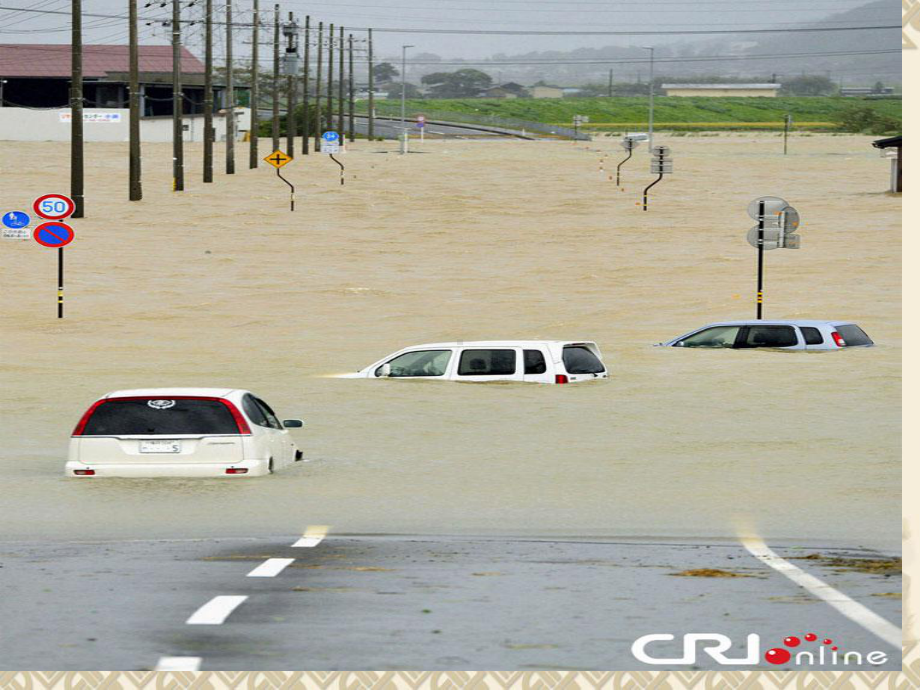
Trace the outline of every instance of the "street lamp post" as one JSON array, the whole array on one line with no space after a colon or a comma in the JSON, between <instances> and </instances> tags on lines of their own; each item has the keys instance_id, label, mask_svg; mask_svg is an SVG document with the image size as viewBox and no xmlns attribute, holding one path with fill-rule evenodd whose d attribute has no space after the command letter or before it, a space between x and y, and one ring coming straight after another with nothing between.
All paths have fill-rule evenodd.
<instances>
[{"instance_id":1,"label":"street lamp post","mask_svg":"<svg viewBox=\"0 0 920 690\"><path fill-rule=\"evenodd\" d=\"M643 49L650 51L649 56L649 104L648 127L648 143L649 151L652 151L653 145L654 117L654 47L643 47Z\"/></svg>"},{"instance_id":2,"label":"street lamp post","mask_svg":"<svg viewBox=\"0 0 920 690\"><path fill-rule=\"evenodd\" d=\"M406 94L406 50L416 46L410 45L402 45L402 66L401 105L401 121L403 129L405 129L406 123L406 110L405 106Z\"/></svg>"}]
</instances>

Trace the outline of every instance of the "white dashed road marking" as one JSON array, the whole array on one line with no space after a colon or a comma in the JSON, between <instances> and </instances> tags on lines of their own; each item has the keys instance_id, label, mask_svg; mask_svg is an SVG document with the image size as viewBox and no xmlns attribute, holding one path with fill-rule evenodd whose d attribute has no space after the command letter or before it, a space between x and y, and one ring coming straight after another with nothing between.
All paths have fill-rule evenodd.
<instances>
[{"instance_id":1,"label":"white dashed road marking","mask_svg":"<svg viewBox=\"0 0 920 690\"><path fill-rule=\"evenodd\" d=\"M157 671L198 671L202 661L202 657L173 657L167 656L161 657L154 670Z\"/></svg>"},{"instance_id":2,"label":"white dashed road marking","mask_svg":"<svg viewBox=\"0 0 920 690\"><path fill-rule=\"evenodd\" d=\"M296 560L292 558L269 558L246 575L249 577L275 577L288 566Z\"/></svg>"},{"instance_id":3,"label":"white dashed road marking","mask_svg":"<svg viewBox=\"0 0 920 690\"><path fill-rule=\"evenodd\" d=\"M328 526L309 526L301 538L291 545L294 547L316 547L325 537L328 530Z\"/></svg>"},{"instance_id":4,"label":"white dashed road marking","mask_svg":"<svg viewBox=\"0 0 920 690\"><path fill-rule=\"evenodd\" d=\"M861 604L777 555L758 537L743 537L742 542L749 552L759 560L784 575L814 596L824 601L843 615L889 644L899 649L902 645L902 634L899 628Z\"/></svg>"},{"instance_id":5,"label":"white dashed road marking","mask_svg":"<svg viewBox=\"0 0 920 690\"><path fill-rule=\"evenodd\" d=\"M186 622L188 625L221 625L233 611L248 598L247 596L233 595L226 596L216 596L197 610Z\"/></svg>"}]
</instances>

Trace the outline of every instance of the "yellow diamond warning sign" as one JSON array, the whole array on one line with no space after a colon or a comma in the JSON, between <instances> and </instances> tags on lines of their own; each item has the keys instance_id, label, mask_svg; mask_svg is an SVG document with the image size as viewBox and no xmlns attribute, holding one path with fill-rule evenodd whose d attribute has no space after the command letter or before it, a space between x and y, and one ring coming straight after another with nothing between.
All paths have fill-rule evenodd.
<instances>
[{"instance_id":1,"label":"yellow diamond warning sign","mask_svg":"<svg viewBox=\"0 0 920 690\"><path fill-rule=\"evenodd\" d=\"M265 161L276 168L281 168L293 160L292 157L279 150L277 150L263 159Z\"/></svg>"}]
</instances>

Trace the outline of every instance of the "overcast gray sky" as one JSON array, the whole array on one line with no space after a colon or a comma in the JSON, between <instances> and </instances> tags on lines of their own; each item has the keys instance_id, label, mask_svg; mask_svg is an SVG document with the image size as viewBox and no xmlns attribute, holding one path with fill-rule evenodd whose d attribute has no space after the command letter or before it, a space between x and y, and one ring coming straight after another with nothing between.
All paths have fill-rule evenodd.
<instances>
[{"instance_id":1,"label":"overcast gray sky","mask_svg":"<svg viewBox=\"0 0 920 690\"><path fill-rule=\"evenodd\" d=\"M610 46L666 45L678 42L723 40L726 47L740 40L764 40L764 34L726 36L710 35L602 36L568 35L507 35L412 33L389 33L383 28L527 31L627 31L783 28L800 26L865 4L865 0L623 0L573 2L561 0L343 0L334 4L304 0L284 0L281 5L283 15L292 10L300 22L308 13L314 22L343 24L351 30L371 26L378 30L374 41L377 60L398 58L402 44L413 44L409 56L432 52L444 58L472 59L553 50L563 51ZM0 42L69 43L69 16L0 10ZM90 43L124 43L128 37L125 20L85 17L85 42ZM896 0L886 0L884 7L871 8L857 15L862 24L893 24L901 14ZM70 11L70 0L3 0L3 8L26 7L38 10ZM125 0L84 0L85 13L126 14ZM169 43L169 29L142 21L141 43ZM172 3L139 1L141 17L169 19ZM184 19L201 18L205 0L182 0ZM233 1L235 21L248 22L251 18L252 1ZM834 33L843 47L859 47L862 32ZM249 30L239 29L236 36L237 56L244 57L248 52ZM197 53L201 40L201 25L187 27L187 40ZM261 0L264 20L270 20L273 4L269 0ZM225 6L221 0L214 0L215 11L222 17ZM802 49L807 50L811 34L800 34ZM429 72L436 68L426 67L420 72ZM216 54L224 52L220 42Z\"/></svg>"}]
</instances>

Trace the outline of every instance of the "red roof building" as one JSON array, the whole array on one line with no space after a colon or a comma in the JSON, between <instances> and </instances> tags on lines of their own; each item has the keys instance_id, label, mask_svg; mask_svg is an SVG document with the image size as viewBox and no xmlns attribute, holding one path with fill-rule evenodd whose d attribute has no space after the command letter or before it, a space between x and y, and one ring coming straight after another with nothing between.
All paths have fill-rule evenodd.
<instances>
[{"instance_id":1,"label":"red roof building","mask_svg":"<svg viewBox=\"0 0 920 690\"><path fill-rule=\"evenodd\" d=\"M68 108L71 69L71 44L0 44L0 107ZM128 103L128 78L129 62L127 45L83 45L84 106L90 108L126 108ZM142 111L143 115L165 115L172 113L172 47L168 45L145 45L138 48ZM202 112L204 98L204 64L187 49L182 48L180 61L185 113ZM215 84L215 105L222 108L225 104L223 85Z\"/></svg>"}]
</instances>

